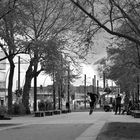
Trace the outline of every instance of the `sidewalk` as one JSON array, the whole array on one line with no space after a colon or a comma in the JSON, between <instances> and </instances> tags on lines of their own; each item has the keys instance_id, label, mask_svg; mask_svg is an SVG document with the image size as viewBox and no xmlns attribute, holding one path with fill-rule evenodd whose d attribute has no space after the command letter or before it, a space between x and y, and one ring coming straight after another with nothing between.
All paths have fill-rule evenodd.
<instances>
[{"instance_id":1,"label":"sidewalk","mask_svg":"<svg viewBox=\"0 0 140 140\"><path fill-rule=\"evenodd\" d=\"M122 133L123 131L120 134L120 131L117 131L117 133L114 133L114 131L119 130L121 127L121 130L126 130L127 134L129 133L130 138L127 137L127 140L140 140L139 131L136 130L140 130L140 119L138 118L133 118L132 116L128 115L114 115L114 113L112 112L93 112L93 114L92 115L88 115L88 112L72 112L72 113L57 115L56 115L49 117L48 116L44 117L35 117L31 115L27 116L19 117L13 117L12 120L0 120L0 131L3 130L12 128L17 127L19 127L32 124L65 124L69 123L74 124L92 124L89 128L84 131L76 140L117 140L122 139L120 140L125 140L125 137ZM133 135L137 136L132 139L132 137ZM131 132L129 132L130 130L131 128ZM113 127L114 129L111 128Z\"/></svg>"},{"instance_id":2,"label":"sidewalk","mask_svg":"<svg viewBox=\"0 0 140 140\"><path fill-rule=\"evenodd\" d=\"M94 124L89 128L80 136L75 140L140 140L140 131L139 133L140 127L140 118L134 118L130 115L114 115L114 113L112 112L108 112L105 114L103 115L108 115L109 113L108 119L99 121Z\"/></svg>"}]
</instances>

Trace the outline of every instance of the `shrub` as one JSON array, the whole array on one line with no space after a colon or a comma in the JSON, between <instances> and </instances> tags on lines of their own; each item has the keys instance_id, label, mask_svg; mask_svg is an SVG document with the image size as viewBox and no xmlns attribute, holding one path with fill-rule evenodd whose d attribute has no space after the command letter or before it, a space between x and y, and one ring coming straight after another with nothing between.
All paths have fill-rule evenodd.
<instances>
[{"instance_id":1,"label":"shrub","mask_svg":"<svg viewBox=\"0 0 140 140\"><path fill-rule=\"evenodd\" d=\"M22 103L16 104L18 103L14 103L12 109L12 114L17 115L22 115L26 113L26 111L24 105Z\"/></svg>"},{"instance_id":2,"label":"shrub","mask_svg":"<svg viewBox=\"0 0 140 140\"><path fill-rule=\"evenodd\" d=\"M0 106L0 116L3 116L7 114L7 110L6 106Z\"/></svg>"},{"instance_id":3,"label":"shrub","mask_svg":"<svg viewBox=\"0 0 140 140\"><path fill-rule=\"evenodd\" d=\"M46 107L44 106L46 106L44 101L42 100L38 103L38 107L39 111L45 111L46 109Z\"/></svg>"},{"instance_id":4,"label":"shrub","mask_svg":"<svg viewBox=\"0 0 140 140\"><path fill-rule=\"evenodd\" d=\"M53 108L53 103L51 102L46 103L49 104L47 106L47 110L52 110Z\"/></svg>"}]
</instances>

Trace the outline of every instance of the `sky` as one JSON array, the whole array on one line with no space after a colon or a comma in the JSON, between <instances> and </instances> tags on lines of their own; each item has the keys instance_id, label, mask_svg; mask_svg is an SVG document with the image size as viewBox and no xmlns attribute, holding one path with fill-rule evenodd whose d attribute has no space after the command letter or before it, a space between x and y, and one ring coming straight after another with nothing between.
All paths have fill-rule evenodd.
<instances>
[{"instance_id":1,"label":"sky","mask_svg":"<svg viewBox=\"0 0 140 140\"><path fill-rule=\"evenodd\" d=\"M75 81L77 82L73 83L78 86L79 85L83 85L84 83L84 76L86 73L87 81L87 85L91 85L92 83L92 77L93 79L95 74L96 75L96 79L99 80L99 85L102 86L103 86L102 82L103 83L98 74L97 69L97 65L94 64L96 61L102 58L107 56L106 51L107 43L108 45L107 33L103 32L99 34L93 39L95 39L93 48L92 49L91 53L88 54L87 57L88 64L86 64L82 63L81 66L83 67L82 72L81 78Z\"/></svg>"}]
</instances>

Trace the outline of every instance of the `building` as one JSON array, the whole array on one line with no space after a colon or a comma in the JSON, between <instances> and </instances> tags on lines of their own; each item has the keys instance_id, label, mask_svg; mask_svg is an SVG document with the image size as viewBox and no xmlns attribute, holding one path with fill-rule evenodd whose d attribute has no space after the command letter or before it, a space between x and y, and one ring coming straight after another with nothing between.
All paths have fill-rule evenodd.
<instances>
[{"instance_id":1,"label":"building","mask_svg":"<svg viewBox=\"0 0 140 140\"><path fill-rule=\"evenodd\" d=\"M0 105L5 105L7 101L5 100L7 100L6 95L7 95L6 82L6 60L2 60L1 62L0 60ZM5 56L3 52L4 51L0 51L0 59L4 57Z\"/></svg>"}]
</instances>

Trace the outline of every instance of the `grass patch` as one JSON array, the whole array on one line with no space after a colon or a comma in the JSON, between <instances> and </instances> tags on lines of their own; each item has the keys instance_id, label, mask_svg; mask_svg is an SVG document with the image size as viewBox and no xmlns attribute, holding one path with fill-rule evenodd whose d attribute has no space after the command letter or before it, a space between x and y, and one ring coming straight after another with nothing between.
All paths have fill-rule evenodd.
<instances>
[{"instance_id":1,"label":"grass patch","mask_svg":"<svg viewBox=\"0 0 140 140\"><path fill-rule=\"evenodd\" d=\"M110 122L112 123L107 123L105 124L97 138L97 140L105 140L102 138L107 138L108 136L108 140L109 140L113 139L111 140L117 139L115 140L124 139L122 138L127 139L140 139L140 123L131 123L115 122Z\"/></svg>"}]
</instances>

